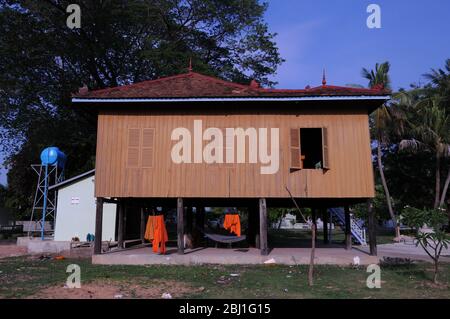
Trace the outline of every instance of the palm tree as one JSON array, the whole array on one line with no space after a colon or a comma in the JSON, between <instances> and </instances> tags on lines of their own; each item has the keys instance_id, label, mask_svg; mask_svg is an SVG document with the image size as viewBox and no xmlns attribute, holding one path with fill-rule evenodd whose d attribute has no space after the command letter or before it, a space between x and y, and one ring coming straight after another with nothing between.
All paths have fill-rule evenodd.
<instances>
[{"instance_id":1,"label":"palm tree","mask_svg":"<svg viewBox=\"0 0 450 319\"><path fill-rule=\"evenodd\" d=\"M400 143L400 150L408 149L415 152L423 150L433 153L435 158L435 195L433 207L437 208L443 205L450 182L450 169L441 194L441 164L444 158L449 157L450 153L450 146L449 142L450 134L450 117L442 106L442 101L441 97L436 95L426 99L422 99L406 107L414 114L408 122L411 132L412 138L402 140Z\"/></svg>"},{"instance_id":2,"label":"palm tree","mask_svg":"<svg viewBox=\"0 0 450 319\"><path fill-rule=\"evenodd\" d=\"M439 93L446 102L449 102L450 96L450 59L447 59L445 65L444 69L437 69L439 70L431 69L431 73L424 74L425 78L429 79L434 87ZM447 103L447 107L449 106Z\"/></svg>"},{"instance_id":3,"label":"palm tree","mask_svg":"<svg viewBox=\"0 0 450 319\"><path fill-rule=\"evenodd\" d=\"M423 75L430 80L433 87L438 93L444 105L443 106L445 109L447 114L450 114L450 59L447 59L445 64L444 69L431 69L431 72ZM450 167L449 165L447 175L439 202L439 207L443 206L446 198L447 192L449 188L450 182ZM447 143L450 143L450 133L446 135L448 136ZM449 127L447 131L450 131Z\"/></svg>"},{"instance_id":4,"label":"palm tree","mask_svg":"<svg viewBox=\"0 0 450 319\"><path fill-rule=\"evenodd\" d=\"M377 144L377 160L378 168L385 194L388 208L390 216L395 225L395 236L398 240L400 237L400 226L394 213L390 194L384 173L382 162L382 148L388 141L387 127L391 121L390 111L387 105L383 104L380 108L377 109L373 119L374 123L374 133ZM362 69L362 76L368 80L369 80L369 87L381 86L386 89L390 89L390 79L389 75L390 63L386 61L386 62L380 64L376 63L375 70L369 70L365 68Z\"/></svg>"}]
</instances>

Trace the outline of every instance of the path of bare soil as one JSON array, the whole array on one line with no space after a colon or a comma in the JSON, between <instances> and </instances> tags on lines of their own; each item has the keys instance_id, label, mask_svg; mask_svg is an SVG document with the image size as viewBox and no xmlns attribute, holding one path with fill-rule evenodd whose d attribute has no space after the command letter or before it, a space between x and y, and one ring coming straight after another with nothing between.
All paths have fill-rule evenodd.
<instances>
[{"instance_id":1,"label":"path of bare soil","mask_svg":"<svg viewBox=\"0 0 450 319\"><path fill-rule=\"evenodd\" d=\"M90 283L82 284L81 288L74 288L70 289L64 286L54 286L41 290L36 294L28 297L32 299L132 299L136 298L143 299L149 299L162 298L163 293L169 293L173 299L182 297L186 294L191 293L193 289L184 283L173 281L156 281L146 284L142 284L137 282L131 283L127 281L99 280Z\"/></svg>"},{"instance_id":2,"label":"path of bare soil","mask_svg":"<svg viewBox=\"0 0 450 319\"><path fill-rule=\"evenodd\" d=\"M12 257L26 255L27 253L27 249L26 247L18 246L14 243L10 243L8 242L6 243L0 243L0 258Z\"/></svg>"}]
</instances>

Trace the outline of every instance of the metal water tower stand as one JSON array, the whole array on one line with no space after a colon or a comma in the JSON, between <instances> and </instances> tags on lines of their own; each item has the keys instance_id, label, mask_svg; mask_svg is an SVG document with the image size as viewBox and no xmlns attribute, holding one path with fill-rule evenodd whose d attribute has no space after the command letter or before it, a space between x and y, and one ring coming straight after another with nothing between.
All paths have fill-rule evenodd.
<instances>
[{"instance_id":1,"label":"metal water tower stand","mask_svg":"<svg viewBox=\"0 0 450 319\"><path fill-rule=\"evenodd\" d=\"M56 214L57 192L54 190L49 192L49 187L64 180L64 169L59 167L58 162L52 165L46 164L35 164L31 165L32 169L38 174L38 180L33 205L30 222L31 225L35 218L35 217L40 216L39 222L40 224L40 229L41 239L44 240L45 228L45 221L51 218L51 219L55 220ZM31 229L28 229L28 237L30 237Z\"/></svg>"}]
</instances>

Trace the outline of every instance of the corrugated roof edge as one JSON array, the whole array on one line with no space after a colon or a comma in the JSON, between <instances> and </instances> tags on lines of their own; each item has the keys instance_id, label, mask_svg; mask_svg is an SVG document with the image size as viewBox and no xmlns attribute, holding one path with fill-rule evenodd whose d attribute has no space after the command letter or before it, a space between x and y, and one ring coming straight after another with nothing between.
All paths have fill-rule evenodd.
<instances>
[{"instance_id":1,"label":"corrugated roof edge","mask_svg":"<svg viewBox=\"0 0 450 319\"><path fill-rule=\"evenodd\" d=\"M95 169L94 169L92 170L91 170L61 182L56 184L49 187L49 190L58 189L62 187L68 186L78 181L93 175L95 175Z\"/></svg>"},{"instance_id":2,"label":"corrugated roof edge","mask_svg":"<svg viewBox=\"0 0 450 319\"><path fill-rule=\"evenodd\" d=\"M389 100L391 95L323 95L321 96L299 96L301 97L290 96L266 97L268 96L254 97L193 97L177 98L173 97L147 98L97 98L93 97L79 98L81 97L72 98L72 103L95 103L102 102L106 103L127 102L190 102L194 101L198 102L221 101L295 101L329 100Z\"/></svg>"}]
</instances>

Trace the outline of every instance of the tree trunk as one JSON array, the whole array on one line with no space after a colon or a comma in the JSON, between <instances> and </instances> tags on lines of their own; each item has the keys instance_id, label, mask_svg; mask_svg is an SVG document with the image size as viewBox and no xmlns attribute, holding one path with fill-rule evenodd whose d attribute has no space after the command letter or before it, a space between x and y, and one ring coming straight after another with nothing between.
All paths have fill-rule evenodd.
<instances>
[{"instance_id":1,"label":"tree trunk","mask_svg":"<svg viewBox=\"0 0 450 319\"><path fill-rule=\"evenodd\" d=\"M314 265L315 253L316 230L316 223L315 218L313 222L311 225L311 251L309 268L308 275L308 284L309 286L313 286ZM299 206L298 205L291 193L287 185L285 187L287 191L298 211L304 220L306 221L305 217L302 213ZM315 213L311 215L315 216ZM315 207L312 211L314 212Z\"/></svg>"},{"instance_id":2,"label":"tree trunk","mask_svg":"<svg viewBox=\"0 0 450 319\"><path fill-rule=\"evenodd\" d=\"M400 239L400 228L393 210L391 200L390 194L388 188L383 169L382 163L381 140L379 136L377 143L377 159L378 167L381 179L385 194L388 208L390 216L395 226L395 234L396 238Z\"/></svg>"},{"instance_id":3,"label":"tree trunk","mask_svg":"<svg viewBox=\"0 0 450 319\"><path fill-rule=\"evenodd\" d=\"M436 157L435 182L435 198L434 207L435 209L439 207L440 191L440 156L438 150L436 153Z\"/></svg>"},{"instance_id":4,"label":"tree trunk","mask_svg":"<svg viewBox=\"0 0 450 319\"><path fill-rule=\"evenodd\" d=\"M450 168L449 168L446 180L444 186L441 196L440 202L439 203L439 207L442 207L444 204L447 194L448 189L450 184Z\"/></svg>"},{"instance_id":5,"label":"tree trunk","mask_svg":"<svg viewBox=\"0 0 450 319\"><path fill-rule=\"evenodd\" d=\"M438 259L434 260L434 272L433 281L436 285L438 282L438 270L439 272L438 263Z\"/></svg>"}]
</instances>

